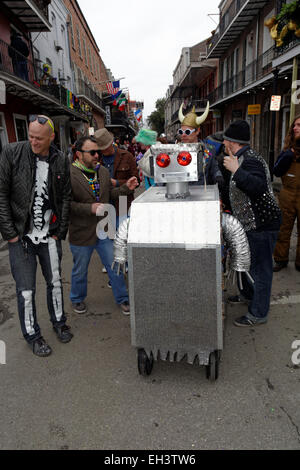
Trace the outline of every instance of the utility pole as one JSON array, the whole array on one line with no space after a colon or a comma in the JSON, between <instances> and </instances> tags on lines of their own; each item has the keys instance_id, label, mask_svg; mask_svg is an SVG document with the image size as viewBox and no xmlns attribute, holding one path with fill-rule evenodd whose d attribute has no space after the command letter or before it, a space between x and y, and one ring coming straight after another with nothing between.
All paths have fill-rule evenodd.
<instances>
[{"instance_id":1,"label":"utility pole","mask_svg":"<svg viewBox=\"0 0 300 470\"><path fill-rule=\"evenodd\" d=\"M293 60L293 64L292 83L291 95L290 114L290 123L289 121L290 127L294 119L295 115L295 108L296 104L294 99L293 101L293 95L297 88L298 68L298 58L296 55Z\"/></svg>"}]
</instances>

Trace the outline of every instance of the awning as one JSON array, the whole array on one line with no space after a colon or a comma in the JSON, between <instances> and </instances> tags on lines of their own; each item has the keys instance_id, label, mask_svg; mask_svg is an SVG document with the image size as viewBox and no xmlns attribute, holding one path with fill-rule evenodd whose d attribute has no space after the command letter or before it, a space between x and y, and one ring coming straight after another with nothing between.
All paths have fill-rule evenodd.
<instances>
[{"instance_id":1,"label":"awning","mask_svg":"<svg viewBox=\"0 0 300 470\"><path fill-rule=\"evenodd\" d=\"M3 0L1 3L5 5L8 10L21 22L28 31L32 32L47 31L51 31L51 25L44 12L38 5L34 0ZM39 4L46 5L51 2L41 2L40 0ZM48 7L44 5L45 11Z\"/></svg>"}]
</instances>

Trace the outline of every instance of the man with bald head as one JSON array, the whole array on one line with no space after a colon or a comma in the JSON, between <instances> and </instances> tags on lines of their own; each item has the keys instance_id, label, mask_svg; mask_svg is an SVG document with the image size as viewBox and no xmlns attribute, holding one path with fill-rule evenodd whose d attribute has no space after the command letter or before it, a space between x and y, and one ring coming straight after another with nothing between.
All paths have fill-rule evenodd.
<instances>
[{"instance_id":1,"label":"man with bald head","mask_svg":"<svg viewBox=\"0 0 300 470\"><path fill-rule=\"evenodd\" d=\"M37 257L40 263L43 274L47 284L47 304L54 331L61 342L68 343L73 337L67 324L64 309L61 276L61 240L65 238L68 230L71 195L69 164L68 158L53 145L55 135L53 122L49 117L42 115L31 115L29 119L29 141L12 143L4 147L0 155L0 231L4 240L8 241L10 263L12 274L16 283L18 309L22 333L35 355L42 357L49 356L52 350L42 336L37 320L35 300Z\"/></svg>"}]
</instances>

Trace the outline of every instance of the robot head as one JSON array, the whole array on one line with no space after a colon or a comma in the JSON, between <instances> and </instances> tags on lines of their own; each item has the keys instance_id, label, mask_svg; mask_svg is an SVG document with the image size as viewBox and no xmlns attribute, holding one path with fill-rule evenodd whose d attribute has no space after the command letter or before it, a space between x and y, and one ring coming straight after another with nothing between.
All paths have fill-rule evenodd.
<instances>
[{"instance_id":1,"label":"robot head","mask_svg":"<svg viewBox=\"0 0 300 470\"><path fill-rule=\"evenodd\" d=\"M197 155L199 148L199 143L195 144L157 144L151 147L150 151L153 159L153 170L155 183L178 183L198 181L198 174Z\"/></svg>"}]
</instances>

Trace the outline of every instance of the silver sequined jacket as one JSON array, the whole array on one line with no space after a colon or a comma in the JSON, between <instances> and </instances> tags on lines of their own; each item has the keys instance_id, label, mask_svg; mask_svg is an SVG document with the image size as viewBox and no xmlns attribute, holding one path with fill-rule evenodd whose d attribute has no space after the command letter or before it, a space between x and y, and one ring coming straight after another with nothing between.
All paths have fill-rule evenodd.
<instances>
[{"instance_id":1,"label":"silver sequined jacket","mask_svg":"<svg viewBox=\"0 0 300 470\"><path fill-rule=\"evenodd\" d=\"M281 222L281 212L274 196L269 169L266 162L263 157L247 146L238 158L239 168L231 178L229 192L233 214L242 224L246 231L251 231L278 230Z\"/></svg>"}]
</instances>

